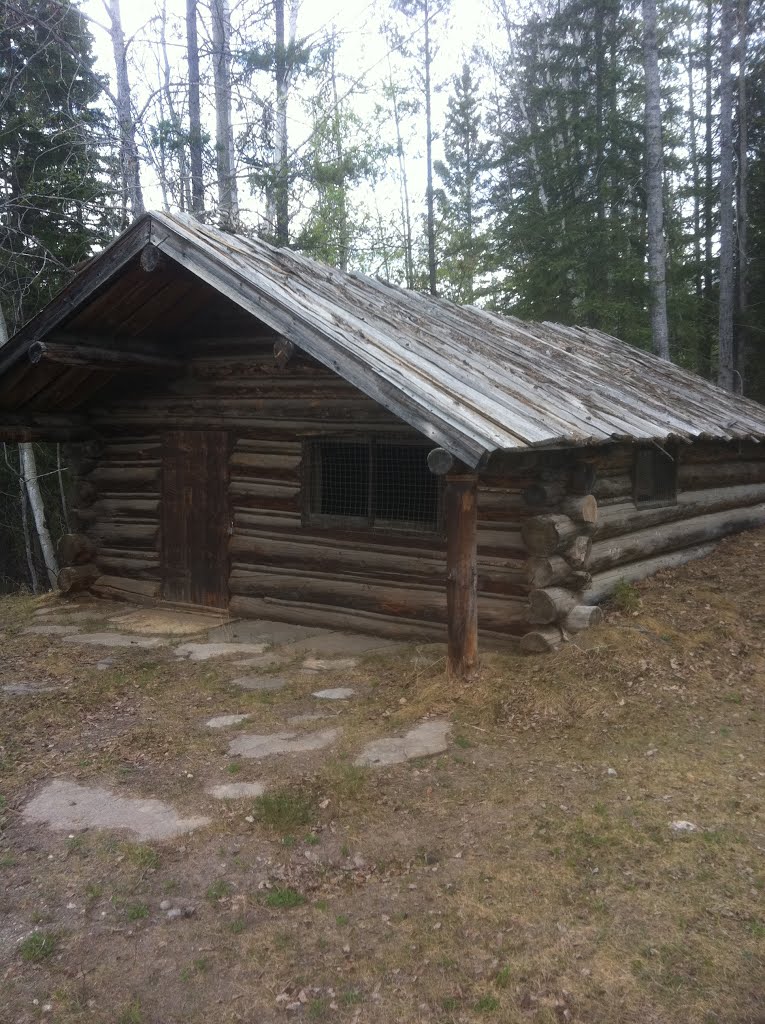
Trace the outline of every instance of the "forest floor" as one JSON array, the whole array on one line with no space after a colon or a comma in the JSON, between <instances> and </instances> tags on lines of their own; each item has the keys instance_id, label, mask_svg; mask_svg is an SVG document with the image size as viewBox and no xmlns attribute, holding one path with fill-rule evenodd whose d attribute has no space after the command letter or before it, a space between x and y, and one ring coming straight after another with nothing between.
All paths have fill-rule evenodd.
<instances>
[{"instance_id":1,"label":"forest floor","mask_svg":"<svg viewBox=\"0 0 765 1024\"><path fill-rule=\"evenodd\" d=\"M765 1021L765 530L723 542L710 557L624 590L601 625L551 656L487 655L476 683L459 687L446 683L441 649L410 646L357 656L356 663L306 673L304 654L278 666L287 684L273 693L239 689L231 658L185 661L174 654L179 637L153 649L109 649L25 631L30 625L72 620L51 600L17 597L0 602L0 1024L270 1024L291 1021L338 1021L338 1024L753 1024ZM29 819L29 803L54 780L105 788L117 798L161 798L185 817L209 820L177 838L140 842L133 834L94 828L62 831ZM339 734L326 748L253 759L232 755L229 744L248 730L273 735L296 715L331 715ZM402 734L424 721L449 720L450 734L445 752L391 766L355 763L365 742ZM208 788L224 782L261 782L265 797L221 802ZM320 687L347 686L356 692L349 700L318 702L310 693ZM107 608L77 611L78 628L107 627ZM217 730L205 724L211 715L250 714L248 720ZM301 734L326 728L329 717L290 727Z\"/></svg>"}]
</instances>

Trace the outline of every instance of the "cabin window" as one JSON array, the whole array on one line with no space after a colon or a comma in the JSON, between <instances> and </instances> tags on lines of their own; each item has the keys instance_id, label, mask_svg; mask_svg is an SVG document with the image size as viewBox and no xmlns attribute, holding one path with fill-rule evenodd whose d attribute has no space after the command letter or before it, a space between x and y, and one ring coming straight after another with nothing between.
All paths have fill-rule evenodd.
<instances>
[{"instance_id":1,"label":"cabin window","mask_svg":"<svg viewBox=\"0 0 765 1024\"><path fill-rule=\"evenodd\" d=\"M432 474L427 465L428 446L396 441L373 439L356 440L322 439L308 443L307 460L309 482L307 508L307 521L319 525L399 530L436 531L439 525L440 509L439 479Z\"/></svg>"},{"instance_id":2,"label":"cabin window","mask_svg":"<svg viewBox=\"0 0 765 1024\"><path fill-rule=\"evenodd\" d=\"M633 499L635 504L641 506L671 504L675 503L677 498L677 463L675 450L667 451L655 446L637 448L634 455L633 472Z\"/></svg>"}]
</instances>

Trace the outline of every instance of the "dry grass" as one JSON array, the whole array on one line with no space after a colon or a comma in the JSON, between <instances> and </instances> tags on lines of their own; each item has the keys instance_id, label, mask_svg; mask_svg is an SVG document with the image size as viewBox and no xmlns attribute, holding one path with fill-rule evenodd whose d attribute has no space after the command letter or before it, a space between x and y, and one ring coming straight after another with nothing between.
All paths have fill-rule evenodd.
<instances>
[{"instance_id":1,"label":"dry grass","mask_svg":"<svg viewBox=\"0 0 765 1024\"><path fill-rule=\"evenodd\" d=\"M39 605L28 597L1 601L0 683L23 677L61 686L54 699L19 698L3 703L0 784L0 938L4 1022L36 1023L45 1004L56 1024L190 1024L288 1020L423 1024L559 1024L754 1024L765 1019L763 959L763 683L765 679L765 531L728 540L713 557L637 586L634 600L612 609L605 624L548 658L489 654L477 682L456 688L444 678L440 650L414 647L395 658L372 658L327 684L353 685L366 695L341 711L342 739L331 751L260 764L241 760L231 775L226 736L201 727L209 715L248 710L257 731L268 732L308 706L314 683L289 670L290 686L272 696L233 691L226 663L179 663L167 652L121 652L113 669L96 670L103 654L20 633ZM210 814L212 826L172 843L144 844L90 831L74 837L24 825L18 810L42 780L54 776L96 780L126 794L165 796L183 812ZM432 712L451 716L454 742L445 756L386 770L357 769L352 760L364 740L402 730ZM275 800L253 813L253 801L220 806L204 795L208 781L264 781ZM33 935L56 936L49 953L24 959L41 941ZM172 922L158 906L165 898L188 914ZM673 833L670 822L690 819L699 831Z\"/></svg>"}]
</instances>

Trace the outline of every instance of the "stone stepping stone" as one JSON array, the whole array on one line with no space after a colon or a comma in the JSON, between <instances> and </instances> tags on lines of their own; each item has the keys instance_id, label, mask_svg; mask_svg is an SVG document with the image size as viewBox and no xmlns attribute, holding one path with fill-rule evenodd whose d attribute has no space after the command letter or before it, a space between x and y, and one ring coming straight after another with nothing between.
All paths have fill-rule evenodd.
<instances>
[{"instance_id":1,"label":"stone stepping stone","mask_svg":"<svg viewBox=\"0 0 765 1024\"><path fill-rule=\"evenodd\" d=\"M214 729L221 729L236 725L250 718L250 714L243 713L239 714L233 714L216 716L206 721L206 727Z\"/></svg>"},{"instance_id":2,"label":"stone stepping stone","mask_svg":"<svg viewBox=\"0 0 765 1024\"><path fill-rule=\"evenodd\" d=\"M24 628L23 634L40 635L66 636L80 632L80 627L75 625L50 623L44 623Z\"/></svg>"},{"instance_id":3,"label":"stone stepping stone","mask_svg":"<svg viewBox=\"0 0 765 1024\"><path fill-rule=\"evenodd\" d=\"M220 622L220 616L205 613L182 612L165 609L141 609L110 617L109 621L121 630L149 635L161 634L183 636L206 632Z\"/></svg>"},{"instance_id":4,"label":"stone stepping stone","mask_svg":"<svg viewBox=\"0 0 765 1024\"><path fill-rule=\"evenodd\" d=\"M26 681L20 681L0 686L0 692L11 696L22 696L42 694L56 691L60 687L52 686L48 686Z\"/></svg>"},{"instance_id":5,"label":"stone stepping stone","mask_svg":"<svg viewBox=\"0 0 765 1024\"><path fill-rule=\"evenodd\" d=\"M177 837L209 823L209 817L181 818L172 806L160 800L122 797L105 788L81 785L67 780L57 780L48 784L27 804L22 813L27 821L46 824L55 830L81 830L91 828L123 830L133 833L138 840L163 840Z\"/></svg>"},{"instance_id":6,"label":"stone stepping stone","mask_svg":"<svg viewBox=\"0 0 765 1024\"><path fill-rule=\"evenodd\" d=\"M325 632L319 627L313 627L263 620L244 620L231 624L223 624L211 630L208 634L208 640L212 642L224 641L244 643L263 642L277 646L294 643Z\"/></svg>"},{"instance_id":7,"label":"stone stepping stone","mask_svg":"<svg viewBox=\"0 0 765 1024\"><path fill-rule=\"evenodd\" d=\"M155 648L165 645L168 641L159 637L150 637L120 634L115 632L97 632L93 633L78 633L62 637L63 642L77 643L107 647L118 647Z\"/></svg>"},{"instance_id":8,"label":"stone stepping stone","mask_svg":"<svg viewBox=\"0 0 765 1024\"><path fill-rule=\"evenodd\" d=\"M191 642L177 646L174 653L179 657L186 657L193 661L204 661L218 657L223 657L236 654L243 655L252 654L250 655L262 654L268 646L264 643L252 644L242 644L233 642L199 643Z\"/></svg>"},{"instance_id":9,"label":"stone stepping stone","mask_svg":"<svg viewBox=\"0 0 765 1024\"><path fill-rule=\"evenodd\" d=\"M265 735L243 735L232 741L229 746L229 755L260 759L271 755L293 753L323 749L333 743L340 735L340 729L328 729L304 735L288 732Z\"/></svg>"},{"instance_id":10,"label":"stone stepping stone","mask_svg":"<svg viewBox=\"0 0 765 1024\"><path fill-rule=\"evenodd\" d=\"M275 692L284 688L286 684L286 679L279 676L243 676L232 680L233 684L245 690L253 692Z\"/></svg>"},{"instance_id":11,"label":"stone stepping stone","mask_svg":"<svg viewBox=\"0 0 765 1024\"><path fill-rule=\"evenodd\" d=\"M335 688L328 688L313 692L312 696L316 698L330 700L347 700L354 696L355 692L352 688L346 687L337 687Z\"/></svg>"},{"instance_id":12,"label":"stone stepping stone","mask_svg":"<svg viewBox=\"0 0 765 1024\"><path fill-rule=\"evenodd\" d=\"M447 748L447 737L450 730L449 720L435 719L424 722L407 732L404 736L380 739L368 743L354 763L360 766L382 766L398 764L412 759L443 753Z\"/></svg>"},{"instance_id":13,"label":"stone stepping stone","mask_svg":"<svg viewBox=\"0 0 765 1024\"><path fill-rule=\"evenodd\" d=\"M312 672L343 671L353 669L357 664L357 659L353 658L323 659L311 657L304 660L302 664L303 670Z\"/></svg>"},{"instance_id":14,"label":"stone stepping stone","mask_svg":"<svg viewBox=\"0 0 765 1024\"><path fill-rule=\"evenodd\" d=\"M265 788L261 783L255 782L237 782L233 783L226 783L214 786L207 790L208 794L218 800L233 800L258 797L264 793Z\"/></svg>"}]
</instances>

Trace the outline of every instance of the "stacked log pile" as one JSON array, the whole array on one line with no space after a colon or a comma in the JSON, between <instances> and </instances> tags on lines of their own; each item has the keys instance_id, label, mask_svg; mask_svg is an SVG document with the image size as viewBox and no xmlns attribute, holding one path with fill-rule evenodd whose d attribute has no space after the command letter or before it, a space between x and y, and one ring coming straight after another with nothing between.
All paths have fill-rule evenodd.
<instances>
[{"instance_id":1,"label":"stacked log pile","mask_svg":"<svg viewBox=\"0 0 765 1024\"><path fill-rule=\"evenodd\" d=\"M550 651L559 645L567 634L580 631L598 623L602 616L599 608L588 606L581 595L591 584L592 536L598 524L598 503L591 491L594 480L593 470L587 463L562 460L539 470L540 479L523 493L530 514L523 520L521 531L528 558L527 573L529 588L526 621L533 628L522 636L521 649L528 653Z\"/></svg>"},{"instance_id":2,"label":"stacked log pile","mask_svg":"<svg viewBox=\"0 0 765 1024\"><path fill-rule=\"evenodd\" d=\"M79 532L62 537L59 546L59 558L62 568L58 578L59 589L65 594L88 588L100 596L139 602L152 602L160 596L159 509L160 495L160 435L130 436L115 433L113 437L72 446L68 454L75 477L75 505L73 513Z\"/></svg>"},{"instance_id":3,"label":"stacked log pile","mask_svg":"<svg viewBox=\"0 0 765 1024\"><path fill-rule=\"evenodd\" d=\"M718 540L733 533L765 524L765 451L754 442L724 443L701 442L682 447L677 454L677 501L637 506L633 499L632 482L633 446L625 445L592 450L568 475L561 461L540 471L540 481L524 494L531 514L523 526L523 537L528 553L529 604L528 623L539 627L525 634L520 645L526 651L551 651L570 633L597 623L600 613L596 606L608 597L622 581L630 583L710 553ZM571 494L585 484L590 488L587 494Z\"/></svg>"}]
</instances>

